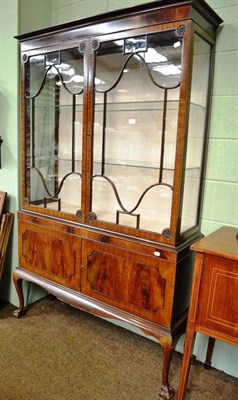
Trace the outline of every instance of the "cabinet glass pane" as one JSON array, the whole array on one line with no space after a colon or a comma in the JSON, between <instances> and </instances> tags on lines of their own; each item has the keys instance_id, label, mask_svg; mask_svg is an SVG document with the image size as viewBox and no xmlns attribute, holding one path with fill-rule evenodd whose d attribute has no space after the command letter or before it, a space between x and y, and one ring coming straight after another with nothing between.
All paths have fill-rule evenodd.
<instances>
[{"instance_id":1,"label":"cabinet glass pane","mask_svg":"<svg viewBox=\"0 0 238 400\"><path fill-rule=\"evenodd\" d=\"M82 108L83 86L83 59L77 49L69 49L63 51L31 56L26 64L26 86L25 90L26 112L26 139L25 143L26 157L26 196L29 203L37 206L75 214L81 208L81 171L82 149Z\"/></svg>"},{"instance_id":2,"label":"cabinet glass pane","mask_svg":"<svg viewBox=\"0 0 238 400\"><path fill-rule=\"evenodd\" d=\"M183 232L194 226L198 223L198 209L201 181L201 175L203 156L205 129L207 108L209 73L211 46L197 35L195 35L194 49L193 70L190 110L188 137L187 154L185 176L184 197L183 202L181 228L181 232Z\"/></svg>"},{"instance_id":3,"label":"cabinet glass pane","mask_svg":"<svg viewBox=\"0 0 238 400\"><path fill-rule=\"evenodd\" d=\"M92 191L92 210L100 220L145 230L159 232L170 226L171 208L174 173L176 139L177 133L179 92L180 88L182 43L173 31L163 32L102 43L96 55L95 84L94 137Z\"/></svg>"}]
</instances>

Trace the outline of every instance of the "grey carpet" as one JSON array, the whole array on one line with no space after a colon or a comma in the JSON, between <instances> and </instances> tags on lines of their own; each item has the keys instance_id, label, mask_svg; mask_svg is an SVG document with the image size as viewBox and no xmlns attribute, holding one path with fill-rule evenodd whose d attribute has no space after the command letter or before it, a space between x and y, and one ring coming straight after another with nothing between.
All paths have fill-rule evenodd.
<instances>
[{"instance_id":1,"label":"grey carpet","mask_svg":"<svg viewBox=\"0 0 238 400\"><path fill-rule=\"evenodd\" d=\"M162 364L162 352L160 346L154 342L108 322L75 309L57 300L53 301L45 298L32 305L28 310L27 314L20 319L16 319L10 314L14 308L11 304L2 303L0 313L0 400L159 400L158 393ZM238 379L234 378L214 369L206 371L201 364L196 362L191 368L186 399L195 400L219 400L238 399ZM171 366L170 383L177 390L181 365L181 354L175 353Z\"/></svg>"}]
</instances>

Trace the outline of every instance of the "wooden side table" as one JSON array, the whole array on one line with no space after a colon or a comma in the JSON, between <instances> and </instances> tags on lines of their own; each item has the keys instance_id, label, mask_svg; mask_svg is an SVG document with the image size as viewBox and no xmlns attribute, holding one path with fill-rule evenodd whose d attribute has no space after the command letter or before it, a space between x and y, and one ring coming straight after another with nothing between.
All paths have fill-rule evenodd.
<instances>
[{"instance_id":1,"label":"wooden side table","mask_svg":"<svg viewBox=\"0 0 238 400\"><path fill-rule=\"evenodd\" d=\"M193 244L190 248L196 252L194 273L187 327L185 340L181 374L178 392L177 400L183 400L184 398L189 374L192 351L196 332L208 335L211 338L220 340L236 346L238 346L238 247L237 228L229 227L224 226L213 233Z\"/></svg>"}]
</instances>

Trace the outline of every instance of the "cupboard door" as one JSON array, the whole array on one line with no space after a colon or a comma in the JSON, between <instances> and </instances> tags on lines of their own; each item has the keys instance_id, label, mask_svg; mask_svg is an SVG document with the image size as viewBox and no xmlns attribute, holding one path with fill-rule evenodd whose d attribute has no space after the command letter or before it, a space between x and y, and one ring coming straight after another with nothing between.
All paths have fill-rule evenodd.
<instances>
[{"instance_id":1,"label":"cupboard door","mask_svg":"<svg viewBox=\"0 0 238 400\"><path fill-rule=\"evenodd\" d=\"M141 35L100 43L95 55L95 74L93 151L92 196L91 217L95 216L96 224L101 222L119 225L121 229L129 228L161 234L163 230L170 227L172 204L178 120L183 40L177 36L175 29L145 35Z\"/></svg>"},{"instance_id":2,"label":"cupboard door","mask_svg":"<svg viewBox=\"0 0 238 400\"><path fill-rule=\"evenodd\" d=\"M21 267L45 278L77 290L80 288L80 253L81 243L80 239L75 236L55 230L33 224L27 222L19 221L19 259Z\"/></svg>"},{"instance_id":3,"label":"cupboard door","mask_svg":"<svg viewBox=\"0 0 238 400\"><path fill-rule=\"evenodd\" d=\"M152 257L99 243L85 240L82 246L81 290L84 294L136 315L169 327L171 320L172 306L176 264Z\"/></svg>"}]
</instances>

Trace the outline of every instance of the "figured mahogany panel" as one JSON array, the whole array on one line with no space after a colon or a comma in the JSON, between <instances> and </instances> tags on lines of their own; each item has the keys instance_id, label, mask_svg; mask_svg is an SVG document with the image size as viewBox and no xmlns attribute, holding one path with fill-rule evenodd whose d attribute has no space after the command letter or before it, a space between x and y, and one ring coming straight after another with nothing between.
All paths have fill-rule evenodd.
<instances>
[{"instance_id":1,"label":"figured mahogany panel","mask_svg":"<svg viewBox=\"0 0 238 400\"><path fill-rule=\"evenodd\" d=\"M175 264L154 258L116 248L111 247L98 243L87 241L83 241L82 284L82 292L95 298L146 318L166 325L170 324L171 315L172 297L174 287L175 271Z\"/></svg>"},{"instance_id":2,"label":"figured mahogany panel","mask_svg":"<svg viewBox=\"0 0 238 400\"><path fill-rule=\"evenodd\" d=\"M204 261L205 266L200 295L200 307L198 321L198 325L206 326L207 328L218 331L231 336L238 338L238 310L237 306L238 296L238 274L237 265L234 261L226 260L222 258L210 256L205 256Z\"/></svg>"},{"instance_id":3,"label":"figured mahogany panel","mask_svg":"<svg viewBox=\"0 0 238 400\"><path fill-rule=\"evenodd\" d=\"M141 264L127 259L123 257L119 257L102 253L102 252L95 251L90 255L88 256L87 269L88 269L87 278L91 285L92 290L102 293L114 298L125 301L145 309L151 309L154 313L159 309L163 309L164 304L165 284L165 279L162 278L158 269ZM156 279L157 285L154 291L152 290L151 285Z\"/></svg>"},{"instance_id":4,"label":"figured mahogany panel","mask_svg":"<svg viewBox=\"0 0 238 400\"><path fill-rule=\"evenodd\" d=\"M77 289L80 287L80 240L72 235L32 224L19 221L19 254L20 264L25 268L35 273L62 284Z\"/></svg>"}]
</instances>

